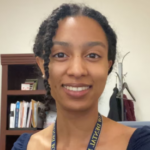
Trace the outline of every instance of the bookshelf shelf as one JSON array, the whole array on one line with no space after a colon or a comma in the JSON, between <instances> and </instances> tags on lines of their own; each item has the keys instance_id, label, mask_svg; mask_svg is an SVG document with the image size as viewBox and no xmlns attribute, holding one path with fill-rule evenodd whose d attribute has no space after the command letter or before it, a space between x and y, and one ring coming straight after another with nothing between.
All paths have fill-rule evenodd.
<instances>
[{"instance_id":1,"label":"bookshelf shelf","mask_svg":"<svg viewBox=\"0 0 150 150\"><path fill-rule=\"evenodd\" d=\"M6 130L5 135L20 135L24 133L28 133L33 134L41 130Z\"/></svg>"},{"instance_id":2,"label":"bookshelf shelf","mask_svg":"<svg viewBox=\"0 0 150 150\"><path fill-rule=\"evenodd\" d=\"M46 94L46 91L44 90L31 90L27 91L19 90L8 90L7 93L7 95L15 95L13 96L18 95L42 95Z\"/></svg>"},{"instance_id":3,"label":"bookshelf shelf","mask_svg":"<svg viewBox=\"0 0 150 150\"><path fill-rule=\"evenodd\" d=\"M0 55L1 59L2 71L2 85L1 90L2 88L1 97L1 105L0 112L1 110L0 116L1 114L0 131L0 150L11 150L15 141L16 141L21 134L26 133L28 133L33 134L41 130L33 129L18 129L9 129L10 125L10 107L12 103L17 103L15 102L24 100L28 102L32 99L39 101L41 100L42 101L44 96L46 93L41 75L42 74L38 71L36 62L35 57L33 54L2 54L3 55ZM20 90L21 88L21 83L24 83L26 79L38 79L38 81L37 90L24 91Z\"/></svg>"}]
</instances>

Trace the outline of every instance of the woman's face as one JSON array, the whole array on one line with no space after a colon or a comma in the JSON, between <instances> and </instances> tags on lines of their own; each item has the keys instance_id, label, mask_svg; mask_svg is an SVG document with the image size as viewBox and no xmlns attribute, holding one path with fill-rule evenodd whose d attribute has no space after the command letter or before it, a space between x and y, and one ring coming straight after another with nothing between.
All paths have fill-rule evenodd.
<instances>
[{"instance_id":1,"label":"woman's face","mask_svg":"<svg viewBox=\"0 0 150 150\"><path fill-rule=\"evenodd\" d=\"M112 61L108 61L108 44L105 33L100 25L94 20L90 18L83 16L78 16L76 17L68 17L60 21L59 22L59 26L55 35L53 39L54 45L51 51L49 67L49 72L50 76L48 80L51 88L51 92L52 96L56 101L57 106L66 109L76 111L89 109L90 107L97 106L99 97L100 97L104 89L106 83L108 72L112 64Z\"/></svg>"}]
</instances>

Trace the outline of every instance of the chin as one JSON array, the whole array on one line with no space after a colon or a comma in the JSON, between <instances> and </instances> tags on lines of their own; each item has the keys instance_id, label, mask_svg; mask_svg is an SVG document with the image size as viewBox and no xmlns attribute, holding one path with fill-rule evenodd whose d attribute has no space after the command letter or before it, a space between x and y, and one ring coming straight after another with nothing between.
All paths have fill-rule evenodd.
<instances>
[{"instance_id":1,"label":"chin","mask_svg":"<svg viewBox=\"0 0 150 150\"><path fill-rule=\"evenodd\" d=\"M65 106L63 103L63 108L68 111L74 111L79 112L77 111L81 112L79 111L85 111L90 109L91 108L91 104L90 104L86 102L87 103L83 102L77 102L73 103L75 102L71 103L68 102Z\"/></svg>"}]
</instances>

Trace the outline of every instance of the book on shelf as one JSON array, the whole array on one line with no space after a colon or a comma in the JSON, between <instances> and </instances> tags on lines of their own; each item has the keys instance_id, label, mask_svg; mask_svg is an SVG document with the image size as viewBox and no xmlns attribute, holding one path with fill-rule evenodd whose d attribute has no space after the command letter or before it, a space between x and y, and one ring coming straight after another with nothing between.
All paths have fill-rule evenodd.
<instances>
[{"instance_id":1,"label":"book on shelf","mask_svg":"<svg viewBox=\"0 0 150 150\"><path fill-rule=\"evenodd\" d=\"M43 103L42 103L38 101L36 101L32 99L31 102L26 102L25 100L21 101L17 101L16 103L11 103L10 105L9 126L10 129L19 128L19 129L28 128L37 128L42 129L44 124L44 119L40 118L39 116L40 110L45 108Z\"/></svg>"},{"instance_id":2,"label":"book on shelf","mask_svg":"<svg viewBox=\"0 0 150 150\"><path fill-rule=\"evenodd\" d=\"M45 108L44 104L38 101L36 101L33 99L32 98L30 102L26 102L25 100L21 101L17 101L16 103L11 103L10 106L10 116L9 120L10 120L9 124L9 128L12 129L21 129L27 128L42 129L44 128L44 124L49 124L48 122L44 122L44 118L41 118L39 115L40 111ZM53 114L49 115L49 112L48 115L47 116L54 119L46 119L46 120L51 122L51 124L53 120L53 123L56 118L56 112L52 111L49 111Z\"/></svg>"},{"instance_id":3,"label":"book on shelf","mask_svg":"<svg viewBox=\"0 0 150 150\"><path fill-rule=\"evenodd\" d=\"M23 118L22 123L22 128L26 128L26 122L27 112L27 108L28 102L24 102L24 110L22 118Z\"/></svg>"},{"instance_id":4,"label":"book on shelf","mask_svg":"<svg viewBox=\"0 0 150 150\"><path fill-rule=\"evenodd\" d=\"M22 127L21 126L21 119L23 106L23 102L20 102L19 117L18 124L18 128Z\"/></svg>"},{"instance_id":5,"label":"book on shelf","mask_svg":"<svg viewBox=\"0 0 150 150\"><path fill-rule=\"evenodd\" d=\"M10 108L10 117L9 124L9 128L14 128L15 126L15 106L16 104L15 103L11 103Z\"/></svg>"},{"instance_id":6,"label":"book on shelf","mask_svg":"<svg viewBox=\"0 0 150 150\"><path fill-rule=\"evenodd\" d=\"M26 127L29 128L31 125L31 120L32 108L32 102L30 102L29 105L29 110L27 119L27 123Z\"/></svg>"},{"instance_id":7,"label":"book on shelf","mask_svg":"<svg viewBox=\"0 0 150 150\"><path fill-rule=\"evenodd\" d=\"M20 128L23 128L23 123L24 117L25 105L25 101L22 101L22 109L21 114L20 118L21 116L20 121Z\"/></svg>"},{"instance_id":8,"label":"book on shelf","mask_svg":"<svg viewBox=\"0 0 150 150\"><path fill-rule=\"evenodd\" d=\"M33 127L36 128L35 121L35 114L34 116L35 110L35 105L36 101L32 99L31 103L32 101L32 109L31 122Z\"/></svg>"},{"instance_id":9,"label":"book on shelf","mask_svg":"<svg viewBox=\"0 0 150 150\"><path fill-rule=\"evenodd\" d=\"M15 128L18 128L19 115L20 103L18 100L16 103L15 116Z\"/></svg>"}]
</instances>

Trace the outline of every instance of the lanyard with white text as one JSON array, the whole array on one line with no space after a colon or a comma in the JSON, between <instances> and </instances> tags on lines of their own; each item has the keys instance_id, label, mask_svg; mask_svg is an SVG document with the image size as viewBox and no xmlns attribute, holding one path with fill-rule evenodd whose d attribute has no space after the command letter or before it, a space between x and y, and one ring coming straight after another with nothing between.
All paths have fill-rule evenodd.
<instances>
[{"instance_id":1,"label":"lanyard with white text","mask_svg":"<svg viewBox=\"0 0 150 150\"><path fill-rule=\"evenodd\" d=\"M98 114L98 118L97 122L95 126L92 134L88 145L87 150L95 150L96 145L98 141L102 126L102 118L100 114ZM51 150L56 150L56 121L53 129L52 138L51 146Z\"/></svg>"}]
</instances>

